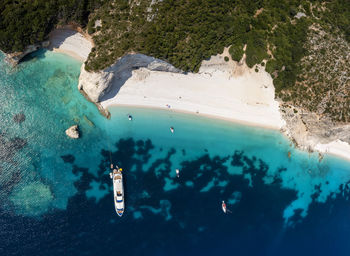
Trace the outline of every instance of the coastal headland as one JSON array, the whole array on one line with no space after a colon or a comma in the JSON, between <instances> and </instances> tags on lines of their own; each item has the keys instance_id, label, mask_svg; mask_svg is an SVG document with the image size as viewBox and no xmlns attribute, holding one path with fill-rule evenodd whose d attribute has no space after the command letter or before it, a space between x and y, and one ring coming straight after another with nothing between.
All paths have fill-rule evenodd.
<instances>
[{"instance_id":1,"label":"coastal headland","mask_svg":"<svg viewBox=\"0 0 350 256\"><path fill-rule=\"evenodd\" d=\"M275 99L275 91L271 77L261 65L251 69L246 66L244 57L240 62L235 62L231 58L226 47L224 52L202 62L199 73L185 73L177 69L170 64L155 58L140 54L131 53L120 58L115 64L99 72L87 72L82 64L78 87L87 98L96 104L103 112L108 113L108 108L112 106L130 106L166 109L170 111L177 111L223 119L244 124L279 130L287 135L300 148L311 151L315 150L321 153L329 153L350 160L350 139L347 135L348 126L332 127L335 131L330 135L324 136L323 132L318 131L312 134L313 129L308 129L309 125L301 119L300 109L297 111L290 107L285 107L282 103ZM93 46L91 40L79 32L68 28L57 29L50 34L50 43L49 50L65 53L83 62L85 61ZM329 127L321 127L329 132Z\"/></svg>"}]
</instances>

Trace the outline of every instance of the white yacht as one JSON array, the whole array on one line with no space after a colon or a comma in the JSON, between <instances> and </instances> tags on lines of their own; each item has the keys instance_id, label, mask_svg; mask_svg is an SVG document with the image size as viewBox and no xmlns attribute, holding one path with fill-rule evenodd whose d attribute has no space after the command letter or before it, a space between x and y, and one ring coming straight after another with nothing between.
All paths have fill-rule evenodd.
<instances>
[{"instance_id":1,"label":"white yacht","mask_svg":"<svg viewBox=\"0 0 350 256\"><path fill-rule=\"evenodd\" d=\"M114 199L115 209L119 217L120 216L121 217L123 215L124 211L124 192L123 183L122 168L120 168L117 166L113 170L113 165L111 165L113 172L111 173L110 174L111 179L113 179L113 183Z\"/></svg>"}]
</instances>

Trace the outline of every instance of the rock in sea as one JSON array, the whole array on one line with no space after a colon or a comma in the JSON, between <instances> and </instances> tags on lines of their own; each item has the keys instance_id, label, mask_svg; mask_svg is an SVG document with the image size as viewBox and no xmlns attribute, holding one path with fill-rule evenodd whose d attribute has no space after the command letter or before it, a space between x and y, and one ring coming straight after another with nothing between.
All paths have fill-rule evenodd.
<instances>
[{"instance_id":1,"label":"rock in sea","mask_svg":"<svg viewBox=\"0 0 350 256\"><path fill-rule=\"evenodd\" d=\"M74 125L72 126L65 131L66 135L71 138L76 139L78 139L80 136L79 132L78 125Z\"/></svg>"}]
</instances>

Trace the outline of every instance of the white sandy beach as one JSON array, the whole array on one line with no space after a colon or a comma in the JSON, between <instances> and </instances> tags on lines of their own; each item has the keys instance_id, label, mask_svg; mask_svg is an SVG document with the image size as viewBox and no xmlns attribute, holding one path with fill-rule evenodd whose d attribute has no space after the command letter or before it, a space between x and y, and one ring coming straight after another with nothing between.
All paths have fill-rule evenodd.
<instances>
[{"instance_id":1,"label":"white sandy beach","mask_svg":"<svg viewBox=\"0 0 350 256\"><path fill-rule=\"evenodd\" d=\"M87 58L93 46L91 42L80 33L71 29L56 29L50 33L50 44L48 49L57 52L61 52L71 56L71 57L75 58L80 61L84 62Z\"/></svg>"},{"instance_id":2,"label":"white sandy beach","mask_svg":"<svg viewBox=\"0 0 350 256\"><path fill-rule=\"evenodd\" d=\"M274 129L281 129L285 123L279 111L279 104L275 99L274 88L271 76L260 67L258 72L248 68L245 64L239 65L231 60L225 63L224 56L229 56L227 48L224 53L213 57L208 61L203 61L199 73L180 74L167 72L153 71L143 68L133 71L132 75L125 83L114 97L100 103L105 108L113 106L131 106L156 108L191 113L195 115L202 115L250 125ZM80 33L67 29L57 29L50 35L50 49L67 54L84 62L92 48L92 43ZM345 142L339 140L326 144L317 144L314 149L322 153L329 153L350 160L350 145Z\"/></svg>"},{"instance_id":3,"label":"white sandy beach","mask_svg":"<svg viewBox=\"0 0 350 256\"><path fill-rule=\"evenodd\" d=\"M322 144L320 143L316 145L314 149L318 151L318 152L331 154L345 159L350 160L350 146L349 144L345 142L340 140L335 140L337 141L333 141L327 144Z\"/></svg>"},{"instance_id":4,"label":"white sandy beach","mask_svg":"<svg viewBox=\"0 0 350 256\"><path fill-rule=\"evenodd\" d=\"M149 107L166 109L226 119L232 121L275 129L279 129L283 126L284 122L279 112L279 106L278 102L274 100L274 89L271 78L265 71L256 72L244 66L238 67L241 71L233 72L232 66L235 63L226 63L222 56L213 56L210 61L205 61L202 66L198 74L183 74L166 72L152 71L143 68L133 71L133 74L120 89L118 93L112 98L101 102L102 106L106 108L115 105L145 106Z\"/></svg>"}]
</instances>

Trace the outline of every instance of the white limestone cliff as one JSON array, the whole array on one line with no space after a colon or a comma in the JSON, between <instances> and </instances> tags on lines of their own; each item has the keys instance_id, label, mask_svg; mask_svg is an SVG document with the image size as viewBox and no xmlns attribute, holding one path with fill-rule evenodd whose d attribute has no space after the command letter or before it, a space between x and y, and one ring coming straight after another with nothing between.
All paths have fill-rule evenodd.
<instances>
[{"instance_id":1,"label":"white limestone cliff","mask_svg":"<svg viewBox=\"0 0 350 256\"><path fill-rule=\"evenodd\" d=\"M181 73L183 72L168 63L159 59L141 54L128 54L119 59L115 64L99 72L89 72L85 70L85 66L82 64L81 73L79 79L78 89L83 91L90 100L96 103L112 97L118 92L120 88L132 75L132 71L141 68L145 68L152 71L160 71L177 73Z\"/></svg>"}]
</instances>

